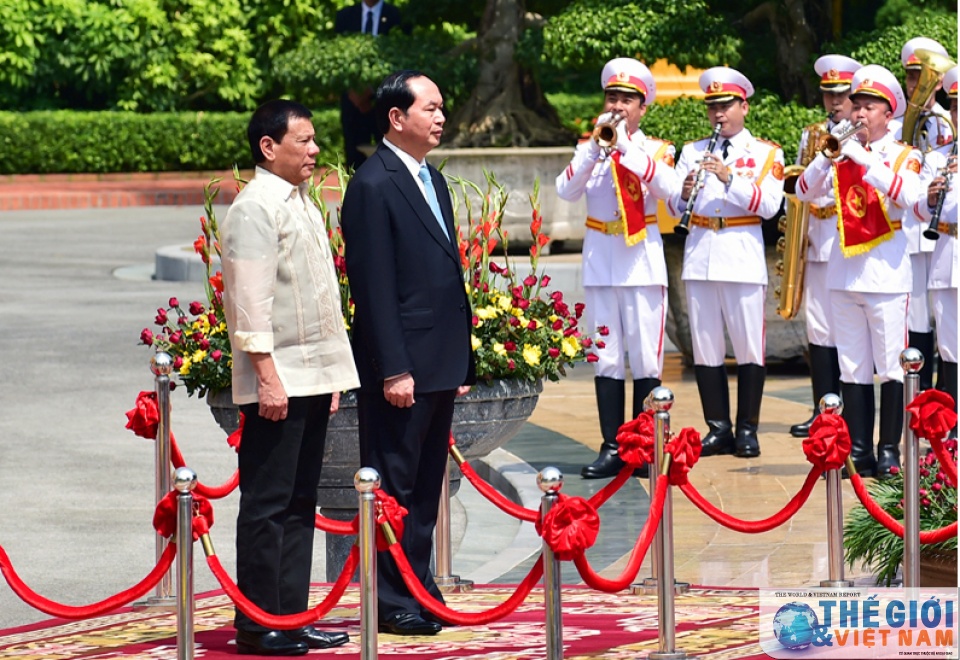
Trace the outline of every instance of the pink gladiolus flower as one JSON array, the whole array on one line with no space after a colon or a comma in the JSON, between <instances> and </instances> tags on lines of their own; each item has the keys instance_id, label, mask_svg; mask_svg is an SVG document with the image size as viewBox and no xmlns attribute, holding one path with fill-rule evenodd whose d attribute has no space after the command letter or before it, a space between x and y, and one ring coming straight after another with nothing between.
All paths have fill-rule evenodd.
<instances>
[{"instance_id":1,"label":"pink gladiolus flower","mask_svg":"<svg viewBox=\"0 0 960 660\"><path fill-rule=\"evenodd\" d=\"M204 313L205 309L204 305L198 301L192 301L189 308L190 313L196 316Z\"/></svg>"},{"instance_id":2,"label":"pink gladiolus flower","mask_svg":"<svg viewBox=\"0 0 960 660\"><path fill-rule=\"evenodd\" d=\"M168 302L170 308L179 307L179 302L177 298L175 297L171 297Z\"/></svg>"},{"instance_id":3,"label":"pink gladiolus flower","mask_svg":"<svg viewBox=\"0 0 960 660\"><path fill-rule=\"evenodd\" d=\"M563 300L563 296L562 292L558 291L554 291L548 296L555 302L559 302Z\"/></svg>"},{"instance_id":4,"label":"pink gladiolus flower","mask_svg":"<svg viewBox=\"0 0 960 660\"><path fill-rule=\"evenodd\" d=\"M543 275L541 279L540 283L542 287L545 287L550 283L551 279L548 275Z\"/></svg>"},{"instance_id":5,"label":"pink gladiolus flower","mask_svg":"<svg viewBox=\"0 0 960 660\"><path fill-rule=\"evenodd\" d=\"M144 328L141 333L140 338L141 342L146 345L152 345L154 336L152 332L148 329Z\"/></svg>"},{"instance_id":6,"label":"pink gladiolus flower","mask_svg":"<svg viewBox=\"0 0 960 660\"><path fill-rule=\"evenodd\" d=\"M533 275L529 275L523 281L524 285L530 287L534 286L537 282L537 278Z\"/></svg>"}]
</instances>

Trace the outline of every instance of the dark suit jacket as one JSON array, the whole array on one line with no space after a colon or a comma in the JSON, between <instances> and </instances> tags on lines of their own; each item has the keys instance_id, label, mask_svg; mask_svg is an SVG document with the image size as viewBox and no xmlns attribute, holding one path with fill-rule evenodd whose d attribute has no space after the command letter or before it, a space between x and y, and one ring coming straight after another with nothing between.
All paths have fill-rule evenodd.
<instances>
[{"instance_id":1,"label":"dark suit jacket","mask_svg":"<svg viewBox=\"0 0 960 660\"><path fill-rule=\"evenodd\" d=\"M362 32L362 2L357 3L340 10L336 13L334 30L337 34L358 33ZM377 36L385 34L391 29L400 25L401 19L399 9L395 6L385 2L382 8Z\"/></svg>"},{"instance_id":2,"label":"dark suit jacket","mask_svg":"<svg viewBox=\"0 0 960 660\"><path fill-rule=\"evenodd\" d=\"M472 311L465 291L458 248L446 238L416 182L396 154L383 144L357 171L347 186L341 214L348 275L356 311L351 339L362 390L382 390L383 379L410 371L418 392L439 392L475 382L475 368L471 343ZM455 237L451 200L442 174L430 167L442 213L450 236Z\"/></svg>"}]
</instances>

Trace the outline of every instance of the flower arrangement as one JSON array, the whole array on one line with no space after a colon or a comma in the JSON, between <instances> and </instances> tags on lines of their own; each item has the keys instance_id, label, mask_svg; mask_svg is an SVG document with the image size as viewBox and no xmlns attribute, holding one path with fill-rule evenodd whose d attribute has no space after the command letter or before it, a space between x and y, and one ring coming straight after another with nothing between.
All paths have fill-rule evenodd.
<instances>
[{"instance_id":1,"label":"flower arrangement","mask_svg":"<svg viewBox=\"0 0 960 660\"><path fill-rule=\"evenodd\" d=\"M537 268L542 251L549 239L542 231L538 185L530 197L532 216L530 227L529 271L521 280L508 255L508 234L501 226L507 194L492 174L486 173L486 190L472 182L456 177L448 177L456 211L463 204L466 218L457 228L466 288L474 308L472 346L475 354L478 380L489 382L494 379L558 380L573 363L598 360L592 349L604 347L603 339L585 336L578 325L585 306L576 302L571 310L561 291L546 291L551 278ZM185 312L176 298L169 299L167 308L158 308L155 323L160 330L142 329L140 342L171 354L176 372L190 395L216 393L231 386L232 361L222 302L223 283L219 271L214 272L212 255L220 256L219 229L213 206L220 190L218 178L205 185L204 216L200 217L201 231L193 246L206 266L206 302L192 301ZM310 184L310 197L323 216L340 289L343 316L348 332L352 324L353 306L346 271L343 236L330 211L323 193L334 190L342 201L350 174L338 166L331 171L332 186ZM492 257L498 244L502 249L502 263ZM472 197L480 197L481 203L475 213ZM235 170L238 189L246 183Z\"/></svg>"},{"instance_id":2,"label":"flower arrangement","mask_svg":"<svg viewBox=\"0 0 960 660\"><path fill-rule=\"evenodd\" d=\"M845 561L851 566L862 563L875 573L877 584L891 585L903 560L904 540L892 533L872 516L862 505L857 505L848 515L844 528ZM919 522L922 530L939 530L957 521L957 486L931 449L919 458ZM903 471L894 467L887 478L873 482L866 488L876 504L902 524L904 513L905 484ZM946 555L956 567L958 542L955 535L941 543L921 545L921 554ZM917 408L915 414L931 411L931 404L943 405L952 413L953 399L940 391L928 391L914 401L926 403L924 412ZM952 420L940 425L938 430L917 433L919 437L944 437L957 420L954 414ZM958 452L958 439L950 438L942 441L943 448L956 466ZM914 428L924 425L930 428L931 416L925 415Z\"/></svg>"}]
</instances>

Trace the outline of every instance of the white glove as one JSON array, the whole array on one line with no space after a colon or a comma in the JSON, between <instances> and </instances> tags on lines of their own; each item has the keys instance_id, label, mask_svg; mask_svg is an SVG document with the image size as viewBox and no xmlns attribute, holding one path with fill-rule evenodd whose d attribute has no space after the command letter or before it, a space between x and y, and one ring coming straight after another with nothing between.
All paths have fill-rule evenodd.
<instances>
[{"instance_id":1,"label":"white glove","mask_svg":"<svg viewBox=\"0 0 960 660\"><path fill-rule=\"evenodd\" d=\"M841 154L849 158L855 162L867 168L878 162L878 155L873 152L869 152L862 146L858 140L852 138L845 141L841 147Z\"/></svg>"},{"instance_id":2,"label":"white glove","mask_svg":"<svg viewBox=\"0 0 960 660\"><path fill-rule=\"evenodd\" d=\"M614 112L605 112L598 117L595 125L599 125L612 122L615 116Z\"/></svg>"},{"instance_id":3,"label":"white glove","mask_svg":"<svg viewBox=\"0 0 960 660\"><path fill-rule=\"evenodd\" d=\"M617 138L616 147L621 153L626 154L628 150L634 149L637 145L631 141L627 133L626 120L621 120L616 127L616 134Z\"/></svg>"},{"instance_id":4,"label":"white glove","mask_svg":"<svg viewBox=\"0 0 960 660\"><path fill-rule=\"evenodd\" d=\"M601 148L595 139L590 139L585 141L585 148L587 156L590 160L595 161L599 159L601 152Z\"/></svg>"},{"instance_id":5,"label":"white glove","mask_svg":"<svg viewBox=\"0 0 960 660\"><path fill-rule=\"evenodd\" d=\"M844 119L839 122L831 129L830 128L830 133L835 136L839 135L846 131L853 124L848 120Z\"/></svg>"}]
</instances>

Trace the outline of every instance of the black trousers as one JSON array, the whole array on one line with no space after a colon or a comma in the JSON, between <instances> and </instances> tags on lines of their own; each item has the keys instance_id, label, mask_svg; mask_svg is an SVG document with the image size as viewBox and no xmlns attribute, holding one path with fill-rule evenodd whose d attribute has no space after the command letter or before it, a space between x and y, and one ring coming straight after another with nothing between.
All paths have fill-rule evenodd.
<instances>
[{"instance_id":1,"label":"black trousers","mask_svg":"<svg viewBox=\"0 0 960 660\"><path fill-rule=\"evenodd\" d=\"M237 583L244 596L270 614L295 614L307 609L310 583L318 486L332 395L290 398L286 420L273 422L259 416L257 403L241 406L245 419L239 454L239 474L240 500L236 532ZM257 624L237 609L234 624L239 631L264 632L269 629Z\"/></svg>"},{"instance_id":2,"label":"black trousers","mask_svg":"<svg viewBox=\"0 0 960 660\"><path fill-rule=\"evenodd\" d=\"M366 156L357 147L374 144L382 137L377 130L373 111L363 113L353 104L347 95L343 94L340 101L341 125L343 136L346 165L355 169L366 160Z\"/></svg>"},{"instance_id":3,"label":"black trousers","mask_svg":"<svg viewBox=\"0 0 960 660\"><path fill-rule=\"evenodd\" d=\"M442 601L442 596L434 581L431 569L432 536L436 523L443 478L447 462L449 435L452 421L455 390L431 393L415 393L415 405L409 408L398 408L386 401L382 392L361 392L358 398L358 412L361 466L375 468L381 475L381 488L407 510L401 544L415 574L434 597ZM403 612L422 614L421 607L406 587L390 552L380 552L377 557L379 618L383 620Z\"/></svg>"}]
</instances>

